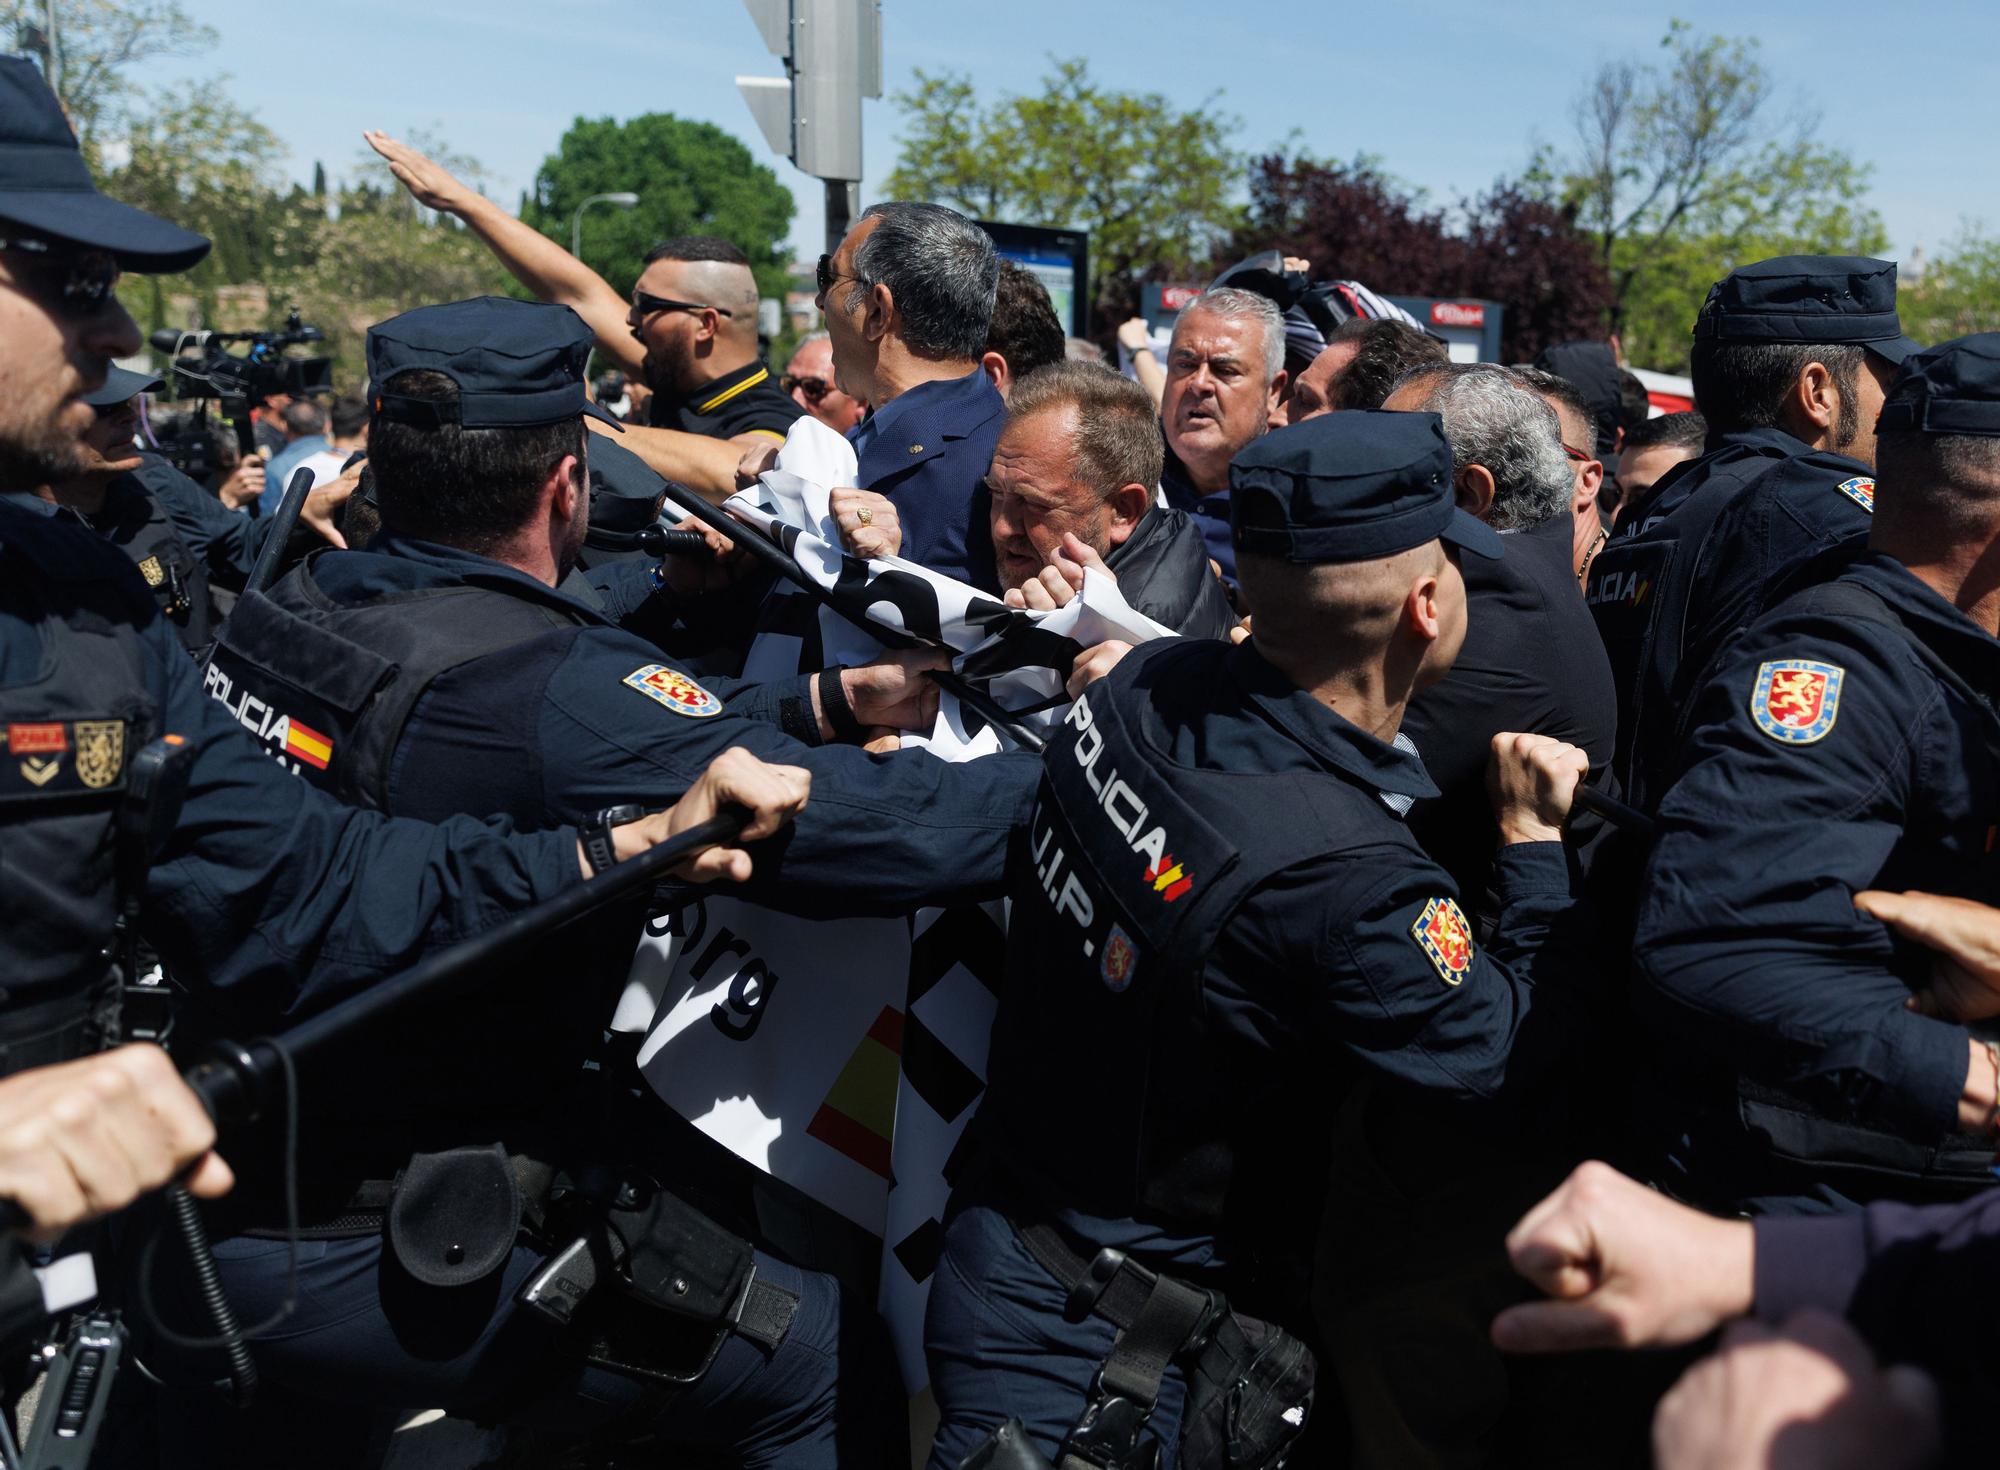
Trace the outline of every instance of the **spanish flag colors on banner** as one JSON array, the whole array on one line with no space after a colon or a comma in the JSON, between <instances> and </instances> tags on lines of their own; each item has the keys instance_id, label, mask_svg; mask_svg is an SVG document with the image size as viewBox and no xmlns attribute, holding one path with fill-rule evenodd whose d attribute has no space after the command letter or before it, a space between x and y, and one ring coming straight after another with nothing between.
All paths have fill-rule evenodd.
<instances>
[{"instance_id":1,"label":"spanish flag colors on banner","mask_svg":"<svg viewBox=\"0 0 2000 1470\"><path fill-rule=\"evenodd\" d=\"M284 748L287 753L317 769L326 770L333 748L330 738L304 725L295 719L289 719L284 737Z\"/></svg>"}]
</instances>

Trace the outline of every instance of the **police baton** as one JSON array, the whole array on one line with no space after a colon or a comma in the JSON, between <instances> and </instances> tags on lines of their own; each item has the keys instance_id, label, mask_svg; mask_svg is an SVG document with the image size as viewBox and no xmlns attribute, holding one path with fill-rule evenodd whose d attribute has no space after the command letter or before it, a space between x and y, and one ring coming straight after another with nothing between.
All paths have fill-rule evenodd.
<instances>
[{"instance_id":1,"label":"police baton","mask_svg":"<svg viewBox=\"0 0 2000 1470\"><path fill-rule=\"evenodd\" d=\"M707 848L728 843L740 835L751 816L743 808L733 807L578 885L519 912L498 925L391 976L273 1036L242 1044L226 1041L213 1042L182 1074L219 1123L254 1121L279 1091L288 1057L293 1064L369 1028L418 999L446 993L482 973L514 947L540 937L610 903L650 887L674 867Z\"/></svg>"},{"instance_id":2,"label":"police baton","mask_svg":"<svg viewBox=\"0 0 2000 1470\"><path fill-rule=\"evenodd\" d=\"M1657 831L1657 821L1644 812L1596 790L1587 784L1579 783L1575 790L1571 815L1581 811L1590 813L1619 829L1640 837L1651 838Z\"/></svg>"},{"instance_id":3,"label":"police baton","mask_svg":"<svg viewBox=\"0 0 2000 1470\"><path fill-rule=\"evenodd\" d=\"M273 526L250 572L244 588L245 593L265 591L274 579L285 547L298 521L303 505L315 482L311 468L301 467L294 471L273 518Z\"/></svg>"}]
</instances>

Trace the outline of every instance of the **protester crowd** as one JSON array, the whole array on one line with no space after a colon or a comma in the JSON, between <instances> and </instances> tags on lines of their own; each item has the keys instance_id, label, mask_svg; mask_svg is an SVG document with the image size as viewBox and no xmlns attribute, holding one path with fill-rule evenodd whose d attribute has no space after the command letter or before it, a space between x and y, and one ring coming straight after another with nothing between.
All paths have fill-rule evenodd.
<instances>
[{"instance_id":1,"label":"protester crowd","mask_svg":"<svg viewBox=\"0 0 2000 1470\"><path fill-rule=\"evenodd\" d=\"M255 452L200 486L145 447L150 394L118 275L186 270L208 242L100 196L40 75L0 59L0 351L0 1057L0 1186L23 1244L7 1292L55 1247L96 1251L98 1290L133 1333L93 1464L361 1466L429 1410L504 1430L513 1463L822 1466L1834 1466L1980 1463L1999 1360L1987 1305L2000 1285L2000 913L1992 907L2000 806L2000 334L1921 346L1901 334L1892 263L1803 255L1738 265L1689 308L1695 413L1656 413L1610 341L1559 344L1528 365L1465 362L1377 295L1276 251L1227 272L1180 311L1163 354L1140 322L1118 333L1129 376L1065 333L1042 286L949 208L876 204L817 265L823 330L767 363L748 259L708 235L660 241L629 296L401 142L367 136L419 203L457 216L536 299L420 303L369 331L366 392L265 399ZM743 821L661 879L485 959L476 980L298 1062L256 1122L215 1124L176 1074L219 1038L277 1033L728 812ZM891 1190L915 1188L913 1088L936 1113L936 1211L899 1235L755 1162L669 1086L704 1038L727 1059L715 1094L779 1116L764 1143L831 1145ZM772 1022L817 982L751 929L750 909L839 978L900 943L893 1003L848 1022ZM840 1074L811 1118L789 1117L756 1071ZM904 1100L874 1123L849 1052ZM640 997L646 940L667 942L672 982Z\"/></svg>"}]
</instances>

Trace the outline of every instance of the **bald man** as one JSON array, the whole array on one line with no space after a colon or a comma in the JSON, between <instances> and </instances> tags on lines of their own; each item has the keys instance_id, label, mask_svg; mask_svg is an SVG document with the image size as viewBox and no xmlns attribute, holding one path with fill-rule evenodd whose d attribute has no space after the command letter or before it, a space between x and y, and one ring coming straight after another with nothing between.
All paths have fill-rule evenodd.
<instances>
[{"instance_id":1,"label":"bald man","mask_svg":"<svg viewBox=\"0 0 2000 1470\"><path fill-rule=\"evenodd\" d=\"M363 137L420 204L461 218L522 284L542 300L568 305L592 328L598 352L652 389L648 426L628 425L620 442L663 475L719 503L736 489L736 467L746 450L781 441L803 411L778 385L759 353L757 287L746 255L732 243L713 236L679 236L654 247L628 301L574 255L461 182L431 159L378 131Z\"/></svg>"}]
</instances>

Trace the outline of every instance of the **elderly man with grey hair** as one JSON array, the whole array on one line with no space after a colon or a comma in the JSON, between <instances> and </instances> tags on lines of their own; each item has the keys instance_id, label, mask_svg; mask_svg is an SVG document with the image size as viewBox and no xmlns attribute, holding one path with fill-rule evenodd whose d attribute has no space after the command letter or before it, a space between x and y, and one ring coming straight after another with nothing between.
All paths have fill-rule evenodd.
<instances>
[{"instance_id":1,"label":"elderly man with grey hair","mask_svg":"<svg viewBox=\"0 0 2000 1470\"><path fill-rule=\"evenodd\" d=\"M1210 287L1185 306L1177 318L1168 352L1160 419L1168 450L1161 486L1169 505L1192 514L1222 575L1233 585L1235 556L1230 530L1228 470L1232 457L1269 428L1280 408L1286 384L1284 318L1269 298L1236 288Z\"/></svg>"},{"instance_id":2,"label":"elderly man with grey hair","mask_svg":"<svg viewBox=\"0 0 2000 1470\"><path fill-rule=\"evenodd\" d=\"M928 568L995 593L1000 591L987 524L984 477L1004 421L1005 402L981 368L998 285L999 261L990 237L972 221L940 205L892 202L867 209L834 252L819 259L817 300L831 336L835 382L842 391L869 402L875 411L849 436L857 453L859 489L836 489L832 505L844 538L861 555L893 551Z\"/></svg>"}]
</instances>

